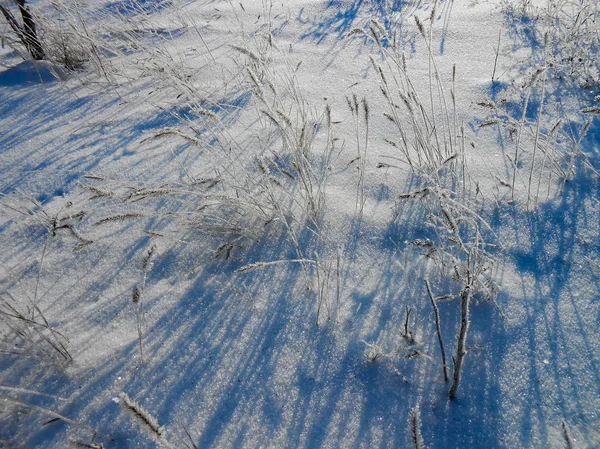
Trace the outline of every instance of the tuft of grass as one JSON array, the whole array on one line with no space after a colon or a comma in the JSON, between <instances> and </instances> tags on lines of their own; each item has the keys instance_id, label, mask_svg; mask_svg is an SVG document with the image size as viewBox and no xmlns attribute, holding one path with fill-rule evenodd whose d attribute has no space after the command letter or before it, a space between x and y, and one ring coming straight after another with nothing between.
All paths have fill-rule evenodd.
<instances>
[{"instance_id":1,"label":"tuft of grass","mask_svg":"<svg viewBox=\"0 0 600 449\"><path fill-rule=\"evenodd\" d=\"M433 21L430 15L428 28L419 18L415 17L416 26L425 43L429 59L429 103L422 101L416 89L417 83L408 75L405 58L401 57L401 50L393 46L389 49L379 44L382 40L394 41L387 35L374 39L384 62L380 65L370 59L380 80L380 89L388 106L386 115L398 137L388 140L399 154L388 157L394 164L382 163L380 167L404 169L409 171L418 184L412 192L399 194L400 201L421 204L427 212L427 224L436 237L433 241L423 242L426 247L426 258L436 266L440 275L450 278L460 285L460 327L457 337L452 384L448 393L450 400L455 397L459 386L466 349L470 318L470 304L475 294L480 293L487 299L493 299L497 291L493 278L494 259L490 251L493 247L485 238L495 238L490 227L475 210L476 206L471 200L472 195L465 153L465 127L459 124L456 112L456 68L453 69L449 103L446 97L446 88L443 84L432 49ZM411 312L407 309L403 335L409 339L408 321ZM435 312L437 308L430 287L428 291ZM378 29L370 28L367 34L382 33ZM443 359L444 379L448 379L446 364ZM437 329L439 333L439 311L436 315ZM441 333L438 338L442 352Z\"/></svg>"},{"instance_id":2,"label":"tuft of grass","mask_svg":"<svg viewBox=\"0 0 600 449\"><path fill-rule=\"evenodd\" d=\"M51 325L39 305L39 294L46 255L52 240L56 238L59 230L66 229L77 239L78 243L73 249L77 249L93 242L81 236L75 225L86 214L80 211L76 213L71 211L72 203L66 202L54 213L49 212L34 199L26 194L22 196L23 201L13 205L5 204L0 205L36 224L40 224L44 227L43 244L35 278L35 286L31 296L27 295L23 297L14 295L7 289L0 294L0 325L10 344L5 348L0 348L3 353L24 356L29 356L51 362L69 363L73 358L67 348L68 339Z\"/></svg>"},{"instance_id":3,"label":"tuft of grass","mask_svg":"<svg viewBox=\"0 0 600 449\"><path fill-rule=\"evenodd\" d=\"M363 340L366 347L365 354L365 358L368 363L375 363L380 361L390 356L380 347L378 343L369 343Z\"/></svg>"},{"instance_id":4,"label":"tuft of grass","mask_svg":"<svg viewBox=\"0 0 600 449\"><path fill-rule=\"evenodd\" d=\"M504 0L502 5L507 18L508 25L513 27L513 32L529 40L533 38L537 42L543 44L542 49L547 55L547 64L552 67L552 78L565 80L573 85L585 88L590 88L600 85L600 63L596 56L600 48L600 32L597 25L600 15L600 4L595 0L548 0L543 4L535 4L529 1L517 0Z\"/></svg>"},{"instance_id":5,"label":"tuft of grass","mask_svg":"<svg viewBox=\"0 0 600 449\"><path fill-rule=\"evenodd\" d=\"M63 421L68 424L91 433L95 437L97 436L109 441L115 441L111 437L102 433L87 425L72 419L64 415L47 408L13 398L3 394L0 397L4 401L29 409L37 411L51 416L55 419Z\"/></svg>"}]
</instances>

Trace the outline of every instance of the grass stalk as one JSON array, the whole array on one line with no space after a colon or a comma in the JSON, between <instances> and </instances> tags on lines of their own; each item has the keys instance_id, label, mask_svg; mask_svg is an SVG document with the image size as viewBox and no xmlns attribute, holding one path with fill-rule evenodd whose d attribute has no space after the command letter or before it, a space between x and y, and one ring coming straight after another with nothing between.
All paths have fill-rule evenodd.
<instances>
[{"instance_id":1,"label":"grass stalk","mask_svg":"<svg viewBox=\"0 0 600 449\"><path fill-rule=\"evenodd\" d=\"M135 308L136 318L136 327L138 335L138 345L140 357L140 363L143 364L144 362L143 347L143 315L142 294L142 290L137 286L135 286L132 292L132 302Z\"/></svg>"},{"instance_id":2,"label":"grass stalk","mask_svg":"<svg viewBox=\"0 0 600 449\"><path fill-rule=\"evenodd\" d=\"M540 102L538 113L534 142L532 158L529 176L528 180L528 184L527 199L526 208L529 209L530 200L531 196L531 188L533 181L533 174L535 166L535 162L539 139L542 116L544 105L545 96L546 90L546 70L543 71L542 88ZM538 198L536 196L535 202L537 207ZM542 168L543 171L543 165Z\"/></svg>"},{"instance_id":3,"label":"grass stalk","mask_svg":"<svg viewBox=\"0 0 600 449\"><path fill-rule=\"evenodd\" d=\"M464 359L467 353L466 346L466 342L470 321L469 323L470 305L472 294L472 288L468 285L466 285L461 293L461 322L458 337L456 353L454 357L453 380L451 387L448 393L448 398L451 400L455 398L460 383Z\"/></svg>"},{"instance_id":4,"label":"grass stalk","mask_svg":"<svg viewBox=\"0 0 600 449\"><path fill-rule=\"evenodd\" d=\"M563 436L567 445L567 449L576 449L572 436L571 436L569 427L565 421L563 419L562 424Z\"/></svg>"},{"instance_id":5,"label":"grass stalk","mask_svg":"<svg viewBox=\"0 0 600 449\"><path fill-rule=\"evenodd\" d=\"M414 449L424 449L424 443L420 428L421 428L420 412L419 407L415 407L410 413L409 418L409 424L412 444Z\"/></svg>"},{"instance_id":6,"label":"grass stalk","mask_svg":"<svg viewBox=\"0 0 600 449\"><path fill-rule=\"evenodd\" d=\"M4 395L0 395L3 398L17 405L23 406L23 407L39 411L45 413L61 420L76 427L92 432L93 434L101 437L112 442L114 440L111 437L99 432L91 427L71 419L61 414L47 408L15 399L11 397Z\"/></svg>"},{"instance_id":7,"label":"grass stalk","mask_svg":"<svg viewBox=\"0 0 600 449\"><path fill-rule=\"evenodd\" d=\"M448 382L448 372L444 347L442 337L440 323L440 319L439 310L437 306L436 301L432 292L429 280L425 279L425 284L427 291L429 297L434 311L436 330L442 358L442 363L444 379L444 382Z\"/></svg>"},{"instance_id":8,"label":"grass stalk","mask_svg":"<svg viewBox=\"0 0 600 449\"><path fill-rule=\"evenodd\" d=\"M499 55L501 41L501 37L502 29L500 29L498 35L498 40L495 57L492 75L491 80L492 84L494 83L495 79L495 77Z\"/></svg>"}]
</instances>

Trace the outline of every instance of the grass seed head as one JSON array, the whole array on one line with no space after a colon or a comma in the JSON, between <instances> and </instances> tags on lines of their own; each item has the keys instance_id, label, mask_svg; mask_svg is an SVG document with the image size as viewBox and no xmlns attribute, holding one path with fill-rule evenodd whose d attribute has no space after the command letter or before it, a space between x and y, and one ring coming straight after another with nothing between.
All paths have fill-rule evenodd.
<instances>
[{"instance_id":1,"label":"grass seed head","mask_svg":"<svg viewBox=\"0 0 600 449\"><path fill-rule=\"evenodd\" d=\"M159 426L157 419L139 405L136 401L132 399L125 393L121 393L119 398L122 405L124 407L134 416L142 428L147 431L153 436L159 439L163 436L164 430L163 428Z\"/></svg>"},{"instance_id":2,"label":"grass seed head","mask_svg":"<svg viewBox=\"0 0 600 449\"><path fill-rule=\"evenodd\" d=\"M414 16L417 27L421 35L425 38L426 36L425 30L423 25L419 18L416 15Z\"/></svg>"}]
</instances>

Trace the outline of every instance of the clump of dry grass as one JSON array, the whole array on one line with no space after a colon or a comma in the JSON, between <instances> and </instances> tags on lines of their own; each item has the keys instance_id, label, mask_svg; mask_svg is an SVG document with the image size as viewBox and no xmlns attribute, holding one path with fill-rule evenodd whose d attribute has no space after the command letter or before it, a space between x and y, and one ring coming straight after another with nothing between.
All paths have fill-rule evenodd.
<instances>
[{"instance_id":1,"label":"clump of dry grass","mask_svg":"<svg viewBox=\"0 0 600 449\"><path fill-rule=\"evenodd\" d=\"M528 210L534 210L542 201L550 199L562 191L564 184L575 176L576 161L580 161L585 168L598 175L589 157L582 149L582 144L592 120L585 115L593 112L594 108L584 108L576 119L565 113L556 113L546 100L550 88L554 89L551 71L547 64L529 74L524 86L523 105L518 117L514 117L508 100L513 96L508 93L497 101L482 101L477 104L488 113L479 126L480 130L489 126L497 127L504 138L514 146L514 151L505 154L510 170L506 179L498 178L500 185L510 190L510 202L522 202ZM534 100L539 102L534 118L529 118L531 104ZM576 121L581 121L581 126L578 131Z\"/></svg>"},{"instance_id":2,"label":"clump of dry grass","mask_svg":"<svg viewBox=\"0 0 600 449\"><path fill-rule=\"evenodd\" d=\"M94 437L92 438L100 437L108 441L114 441L111 437L102 433L87 425L70 418L62 414L48 408L44 407L12 397L0 393L0 402L12 404L21 407L26 410L31 410L39 412L46 415L52 416L54 420L59 420L90 433Z\"/></svg>"},{"instance_id":3,"label":"clump of dry grass","mask_svg":"<svg viewBox=\"0 0 600 449\"><path fill-rule=\"evenodd\" d=\"M397 154L386 158L378 167L405 170L417 180L417 186L412 192L399 194L400 202L409 201L416 207L425 207L428 227L434 232L435 239L429 242L426 256L437 268L439 275L450 278L460 285L460 328L457 337L452 384L448 393L450 400L456 396L464 360L470 319L470 305L476 292L492 300L497 292L493 279L494 260L490 251L493 247L485 239L494 236L489 226L475 210L476 206L471 201L471 184L466 161L465 128L459 122L456 111L456 72L454 68L449 89L451 99L447 100L447 87L442 83L432 48L432 34L434 11L426 25L415 16L416 27L425 44L429 60L428 101L424 101L419 95L416 82L411 79L405 58L393 37L379 27L371 26L362 32L376 44L383 62L379 63L371 57L371 63L380 81L380 89L389 107L384 114L398 137L386 140ZM433 305L439 342L443 357L444 379L448 379L443 343L439 331L440 318L430 286L426 286ZM407 326L409 314L407 310L404 334L410 336ZM392 45L383 45L384 40Z\"/></svg>"},{"instance_id":4,"label":"clump of dry grass","mask_svg":"<svg viewBox=\"0 0 600 449\"><path fill-rule=\"evenodd\" d=\"M600 8L598 2L591 0L549 0L541 3L507 0L502 2L508 33L530 49L531 55L513 70L519 73L511 84L518 85L518 90L509 89L496 95L493 101L484 101L477 103L490 112L478 127L497 126L515 150L504 154L509 164L505 179L499 179L500 186L510 189L510 202L522 202L529 211L535 209L541 201L549 199L562 191L565 183L575 175L575 159L581 160L586 168L599 174L581 148L581 143L586 133L587 113L593 113L595 107L583 108L580 117L564 108L554 107L554 101L549 103L548 98L571 96L574 90L586 95L580 88L587 90L596 89L600 84L600 64L595 56L600 50L600 32L596 24L600 17ZM500 50L499 38L497 57ZM580 132L574 131L581 125Z\"/></svg>"},{"instance_id":5,"label":"clump of dry grass","mask_svg":"<svg viewBox=\"0 0 600 449\"><path fill-rule=\"evenodd\" d=\"M0 352L18 356L31 357L52 362L70 362L73 358L67 348L68 341L64 335L51 326L45 316L34 301L28 301L28 311L21 310L24 304L6 290L0 297L0 321L5 332L5 346L0 348Z\"/></svg>"},{"instance_id":6,"label":"clump of dry grass","mask_svg":"<svg viewBox=\"0 0 600 449\"><path fill-rule=\"evenodd\" d=\"M540 4L521 0L504 0L501 5L507 16L510 29L518 37L543 43L540 50L545 54L546 65L551 68L551 76L555 79L562 79L584 88L591 88L600 85L600 63L596 56L600 50L600 33L597 23L600 18L600 4L594 0L548 0ZM534 48L532 58L538 57ZM529 20L521 20L522 16ZM535 62L530 65L535 67Z\"/></svg>"},{"instance_id":7,"label":"clump of dry grass","mask_svg":"<svg viewBox=\"0 0 600 449\"><path fill-rule=\"evenodd\" d=\"M72 357L67 347L69 342L68 338L52 326L40 306L40 292L47 254L52 246L53 241L65 235L64 231L68 231L68 235L76 240L73 251L94 243L79 232L79 224L88 213L83 210L76 210L72 202L65 202L53 211L44 207L32 197L22 192L10 198L3 194L3 201L0 206L10 213L14 213L27 224L34 226L40 226L43 231L43 242L35 276L35 285L30 295L13 293L6 286L0 294L0 325L4 338L0 352L17 356L30 357L60 365L71 361Z\"/></svg>"}]
</instances>

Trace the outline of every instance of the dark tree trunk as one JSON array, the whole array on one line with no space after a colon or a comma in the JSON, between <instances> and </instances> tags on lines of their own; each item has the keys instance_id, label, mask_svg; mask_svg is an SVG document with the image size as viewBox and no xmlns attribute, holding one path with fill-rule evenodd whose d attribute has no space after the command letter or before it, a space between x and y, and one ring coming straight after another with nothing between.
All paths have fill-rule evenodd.
<instances>
[{"instance_id":1,"label":"dark tree trunk","mask_svg":"<svg viewBox=\"0 0 600 449\"><path fill-rule=\"evenodd\" d=\"M25 47L33 59L37 60L41 60L45 58L45 53L41 44L37 36L36 26L35 21L25 1L26 0L15 0L20 12L23 24L21 26L10 11L1 5L0 6L0 10L11 27Z\"/></svg>"}]
</instances>

